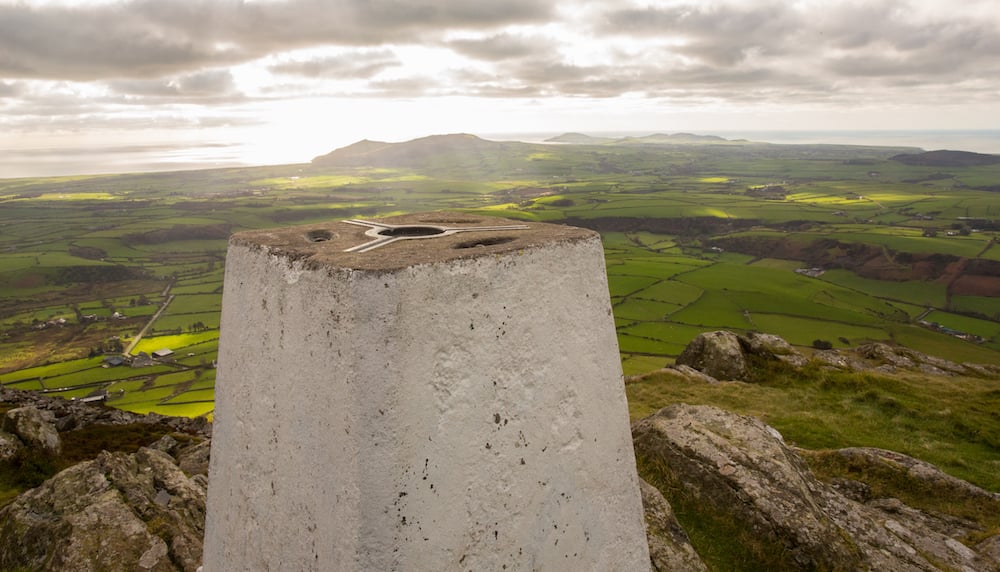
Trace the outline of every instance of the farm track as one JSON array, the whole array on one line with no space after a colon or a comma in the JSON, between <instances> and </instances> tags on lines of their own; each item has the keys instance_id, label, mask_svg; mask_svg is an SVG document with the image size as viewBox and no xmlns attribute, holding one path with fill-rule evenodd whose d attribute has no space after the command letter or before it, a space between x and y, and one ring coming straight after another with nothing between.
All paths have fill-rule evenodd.
<instances>
[{"instance_id":1,"label":"farm track","mask_svg":"<svg viewBox=\"0 0 1000 572\"><path fill-rule=\"evenodd\" d=\"M122 353L126 355L130 355L132 351L141 340L149 329L160 317L174 299L174 295L169 295L160 307L138 334L135 335L129 345ZM172 285L171 283L163 292L167 293Z\"/></svg>"}]
</instances>

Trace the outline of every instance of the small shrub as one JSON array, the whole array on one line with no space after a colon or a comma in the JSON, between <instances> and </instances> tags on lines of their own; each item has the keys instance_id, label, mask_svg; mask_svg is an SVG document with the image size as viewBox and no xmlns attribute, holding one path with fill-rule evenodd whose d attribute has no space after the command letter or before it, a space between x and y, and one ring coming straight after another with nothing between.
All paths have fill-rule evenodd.
<instances>
[{"instance_id":1,"label":"small shrub","mask_svg":"<svg viewBox=\"0 0 1000 572\"><path fill-rule=\"evenodd\" d=\"M108 425L96 424L61 434L65 458L69 464L95 458L101 451L135 453L140 447L150 445L166 434L171 432L170 428L162 425L139 423L122 425Z\"/></svg>"},{"instance_id":2,"label":"small shrub","mask_svg":"<svg viewBox=\"0 0 1000 572\"><path fill-rule=\"evenodd\" d=\"M813 348L821 350L827 350L832 349L833 345L830 341L819 339L815 339L817 340L813 340L812 345Z\"/></svg>"},{"instance_id":3,"label":"small shrub","mask_svg":"<svg viewBox=\"0 0 1000 572\"><path fill-rule=\"evenodd\" d=\"M37 449L27 447L20 450L6 463L0 464L0 488L21 491L38 486L47 479L54 475L62 468L56 458Z\"/></svg>"}]
</instances>

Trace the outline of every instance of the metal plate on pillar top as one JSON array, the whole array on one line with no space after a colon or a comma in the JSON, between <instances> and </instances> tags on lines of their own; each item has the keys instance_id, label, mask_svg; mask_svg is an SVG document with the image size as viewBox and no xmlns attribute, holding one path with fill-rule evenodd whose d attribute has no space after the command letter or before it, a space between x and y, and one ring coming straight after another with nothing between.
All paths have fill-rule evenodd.
<instances>
[{"instance_id":1,"label":"metal plate on pillar top","mask_svg":"<svg viewBox=\"0 0 1000 572\"><path fill-rule=\"evenodd\" d=\"M381 218L340 220L299 226L238 233L232 237L231 244L265 248L276 254L305 262L308 266L376 270L396 269L413 265L499 254L560 241L594 238L598 233L574 227L448 212L432 212Z\"/></svg>"}]
</instances>

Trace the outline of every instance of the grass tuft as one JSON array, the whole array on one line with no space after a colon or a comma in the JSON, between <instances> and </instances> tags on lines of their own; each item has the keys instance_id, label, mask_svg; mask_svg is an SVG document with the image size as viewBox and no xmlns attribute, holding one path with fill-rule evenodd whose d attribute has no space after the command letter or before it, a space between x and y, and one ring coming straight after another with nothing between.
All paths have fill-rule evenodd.
<instances>
[{"instance_id":1,"label":"grass tuft","mask_svg":"<svg viewBox=\"0 0 1000 572\"><path fill-rule=\"evenodd\" d=\"M1000 414L1000 379L945 377L916 374L885 374L833 371L810 367L799 370L781 364L770 368L764 363L756 373L757 383L728 382L710 385L656 373L626 386L632 420L641 419L672 403L707 404L743 414L756 416L781 432L787 442L806 449L835 449L849 447L876 447L899 452L933 464L952 475L994 492L1000 491Z\"/></svg>"}]
</instances>

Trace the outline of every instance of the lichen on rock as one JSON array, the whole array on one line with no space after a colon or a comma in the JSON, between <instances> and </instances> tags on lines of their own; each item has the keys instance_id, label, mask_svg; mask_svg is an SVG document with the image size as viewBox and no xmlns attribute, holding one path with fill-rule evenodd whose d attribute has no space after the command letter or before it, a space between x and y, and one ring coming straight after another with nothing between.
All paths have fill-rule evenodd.
<instances>
[{"instance_id":1,"label":"lichen on rock","mask_svg":"<svg viewBox=\"0 0 1000 572\"><path fill-rule=\"evenodd\" d=\"M24 493L0 511L0 569L20 569L64 571L107 570L194 571L200 565L204 527L205 489L184 474L167 454L145 448L133 454L103 452L95 459L67 468L38 487ZM169 494L168 502L157 501Z\"/></svg>"},{"instance_id":2,"label":"lichen on rock","mask_svg":"<svg viewBox=\"0 0 1000 572\"><path fill-rule=\"evenodd\" d=\"M787 569L872 570L994 570L1000 564L985 552L973 550L953 538L939 520L900 503L861 503L847 497L814 476L801 456L782 441L780 434L756 418L739 415L713 407L675 404L633 424L633 438L640 464L657 467L659 480L672 484L668 497L700 508L713 517L721 515L779 549L779 563ZM930 470L919 462L910 468L923 474Z\"/></svg>"},{"instance_id":3,"label":"lichen on rock","mask_svg":"<svg viewBox=\"0 0 1000 572\"><path fill-rule=\"evenodd\" d=\"M9 410L4 417L2 427L3 431L18 436L26 445L40 449L47 454L55 456L61 453L62 443L57 430L53 423L53 416L34 407L28 406Z\"/></svg>"}]
</instances>

